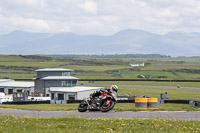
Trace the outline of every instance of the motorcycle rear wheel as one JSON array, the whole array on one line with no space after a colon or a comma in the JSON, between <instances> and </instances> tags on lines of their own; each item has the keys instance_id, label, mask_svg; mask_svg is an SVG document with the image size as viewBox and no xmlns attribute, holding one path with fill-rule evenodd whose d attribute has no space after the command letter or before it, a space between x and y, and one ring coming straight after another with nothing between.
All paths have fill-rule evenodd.
<instances>
[{"instance_id":1,"label":"motorcycle rear wheel","mask_svg":"<svg viewBox=\"0 0 200 133\"><path fill-rule=\"evenodd\" d=\"M109 111L114 107L115 103L116 102L111 101L108 106L105 102L100 108L100 110L103 112L108 112Z\"/></svg>"},{"instance_id":2,"label":"motorcycle rear wheel","mask_svg":"<svg viewBox=\"0 0 200 133\"><path fill-rule=\"evenodd\" d=\"M80 112L84 112L87 111L87 107L88 107L87 103L85 103L84 101L80 103L78 107L78 111Z\"/></svg>"}]
</instances>

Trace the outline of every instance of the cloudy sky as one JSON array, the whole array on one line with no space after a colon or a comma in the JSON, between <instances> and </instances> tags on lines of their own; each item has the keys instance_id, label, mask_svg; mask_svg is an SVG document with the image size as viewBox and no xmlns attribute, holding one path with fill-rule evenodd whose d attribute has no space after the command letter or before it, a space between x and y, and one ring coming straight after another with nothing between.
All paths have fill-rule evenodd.
<instances>
[{"instance_id":1,"label":"cloudy sky","mask_svg":"<svg viewBox=\"0 0 200 133\"><path fill-rule=\"evenodd\" d=\"M85 35L87 34L110 35L121 30L128 29L138 29L155 33L159 33L163 34L172 31L196 32L200 32L200 0L0 0L0 34L7 33L16 30L20 30L32 32L48 32L52 33L61 32L72 32Z\"/></svg>"}]
</instances>

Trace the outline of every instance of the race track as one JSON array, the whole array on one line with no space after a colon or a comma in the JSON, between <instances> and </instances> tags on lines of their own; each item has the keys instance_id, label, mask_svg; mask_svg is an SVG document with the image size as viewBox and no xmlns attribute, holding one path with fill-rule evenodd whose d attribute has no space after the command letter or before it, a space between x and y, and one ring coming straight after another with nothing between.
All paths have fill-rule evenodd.
<instances>
[{"instance_id":1,"label":"race track","mask_svg":"<svg viewBox=\"0 0 200 133\"><path fill-rule=\"evenodd\" d=\"M81 113L77 111L64 111L60 112L38 111L25 110L7 109L0 109L0 115L16 116L23 117L43 118L65 117L92 118L100 118L113 119L117 119L121 118L128 119L134 118L141 119L164 119L181 120L192 121L190 120L200 121L200 111L181 112L116 112L112 111L107 113L103 113L98 111L96 112L87 112Z\"/></svg>"}]
</instances>

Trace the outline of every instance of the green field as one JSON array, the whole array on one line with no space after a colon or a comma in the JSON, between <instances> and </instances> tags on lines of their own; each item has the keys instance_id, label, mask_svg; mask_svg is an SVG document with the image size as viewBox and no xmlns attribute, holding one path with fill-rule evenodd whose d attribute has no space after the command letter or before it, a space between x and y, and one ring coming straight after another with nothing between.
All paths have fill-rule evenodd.
<instances>
[{"instance_id":1,"label":"green field","mask_svg":"<svg viewBox=\"0 0 200 133\"><path fill-rule=\"evenodd\" d=\"M137 78L137 75L151 75L153 79L200 79L200 62L195 62L173 61L145 61L139 61L145 63L145 67L131 67L128 63L135 62L139 62L132 60L97 60L93 59L89 60L83 60L61 59L57 59L32 55L27 56L15 55L0 55L0 78L7 77L19 79L32 79L37 74L33 71L40 68L62 68L73 69L74 71L71 75L81 78L86 78L91 79L95 78L99 79L104 78Z\"/></svg>"},{"instance_id":2,"label":"green field","mask_svg":"<svg viewBox=\"0 0 200 133\"><path fill-rule=\"evenodd\" d=\"M86 81L79 81L79 85L84 84L82 85L87 84L106 84L110 85L114 84L121 85L141 85L156 86L166 86L177 87L177 85L180 85L181 87L185 87L200 88L200 82L164 82L158 81L160 82L152 81L92 81L94 82Z\"/></svg>"},{"instance_id":3,"label":"green field","mask_svg":"<svg viewBox=\"0 0 200 133\"><path fill-rule=\"evenodd\" d=\"M183 100L181 99L188 100L195 100L200 101L200 91L198 90L189 90L173 89L169 89L151 88L146 88L128 87L123 87L119 85L118 95L127 95L134 96L138 97L146 95L147 96L151 97L151 96L156 98L160 98L160 93L164 93L167 92L169 94L170 98L170 100ZM98 84L97 86L105 87L109 88L111 86L106 86ZM116 83L118 86L118 82L106 82L104 82L109 84L110 83L114 84ZM152 83L151 83L150 85L156 85ZM123 84L128 84L127 82ZM96 82L94 83L99 83L100 82ZM94 85L91 86L95 86L95 84ZM85 86L90 86L88 85L87 85ZM121 83L120 81L119 84ZM139 81L138 84L140 83ZM187 87L189 87L188 85Z\"/></svg>"},{"instance_id":4,"label":"green field","mask_svg":"<svg viewBox=\"0 0 200 133\"><path fill-rule=\"evenodd\" d=\"M175 133L182 132L200 132L200 122L196 121L184 121L162 120L154 120L148 119L150 120L130 119L103 119L105 118L99 119L95 119L73 118L53 118L49 119L35 118L10 117L8 116L0 116L0 131L6 133L26 133L24 132L33 133L41 132L46 133L51 133L55 132L62 133L66 132L71 133L113 133L111 132L118 133L132 133L151 132L149 133L158 132L177 132Z\"/></svg>"}]
</instances>

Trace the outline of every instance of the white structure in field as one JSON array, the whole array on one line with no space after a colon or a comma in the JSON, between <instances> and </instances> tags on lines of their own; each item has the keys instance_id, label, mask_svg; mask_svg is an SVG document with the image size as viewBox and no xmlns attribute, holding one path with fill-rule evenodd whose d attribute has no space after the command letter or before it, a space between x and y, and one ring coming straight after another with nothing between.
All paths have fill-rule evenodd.
<instances>
[{"instance_id":1,"label":"white structure in field","mask_svg":"<svg viewBox=\"0 0 200 133\"><path fill-rule=\"evenodd\" d=\"M130 66L134 67L138 67L146 65L143 63L145 62L133 62L135 63L130 63Z\"/></svg>"}]
</instances>

